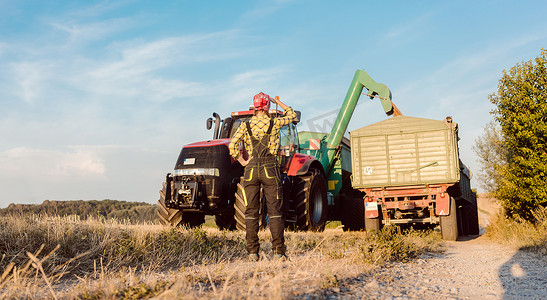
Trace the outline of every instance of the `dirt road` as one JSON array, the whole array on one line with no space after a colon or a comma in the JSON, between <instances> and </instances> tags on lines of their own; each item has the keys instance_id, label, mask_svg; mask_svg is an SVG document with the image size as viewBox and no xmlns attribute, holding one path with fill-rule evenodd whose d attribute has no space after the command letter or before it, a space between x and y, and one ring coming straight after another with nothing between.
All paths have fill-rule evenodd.
<instances>
[{"instance_id":1,"label":"dirt road","mask_svg":"<svg viewBox=\"0 0 547 300\"><path fill-rule=\"evenodd\" d=\"M462 241L446 243L447 252L436 254L427 254L418 259L408 263L395 263L386 268L382 268L371 274L350 280L343 284L342 294L336 295L342 298L419 299L547 299L547 258L530 253L519 251L506 246L490 242L487 238L482 236L477 238Z\"/></svg>"}]
</instances>

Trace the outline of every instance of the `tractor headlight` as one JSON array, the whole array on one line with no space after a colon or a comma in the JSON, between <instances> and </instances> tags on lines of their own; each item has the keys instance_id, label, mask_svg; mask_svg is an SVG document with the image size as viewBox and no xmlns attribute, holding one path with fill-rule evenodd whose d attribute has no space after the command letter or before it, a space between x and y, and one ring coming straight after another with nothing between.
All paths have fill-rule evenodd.
<instances>
[{"instance_id":1,"label":"tractor headlight","mask_svg":"<svg viewBox=\"0 0 547 300\"><path fill-rule=\"evenodd\" d=\"M190 175L202 175L215 176L219 176L219 169L215 168L190 168L188 169L178 169L174 170L173 175L177 176Z\"/></svg>"}]
</instances>

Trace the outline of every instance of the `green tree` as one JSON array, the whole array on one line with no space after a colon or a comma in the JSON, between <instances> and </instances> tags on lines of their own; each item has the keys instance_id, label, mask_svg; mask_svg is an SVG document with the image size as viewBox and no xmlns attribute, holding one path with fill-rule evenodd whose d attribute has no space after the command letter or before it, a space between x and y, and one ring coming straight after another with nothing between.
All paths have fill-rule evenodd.
<instances>
[{"instance_id":1,"label":"green tree","mask_svg":"<svg viewBox=\"0 0 547 300\"><path fill-rule=\"evenodd\" d=\"M509 216L520 216L526 219L532 219L531 211L540 205L547 205L547 51L542 49L541 54L535 59L517 64L508 72L504 71L499 83L497 92L489 96L490 101L497 106L492 112L501 127L501 134L507 163L499 169L499 176L495 193Z\"/></svg>"},{"instance_id":2,"label":"green tree","mask_svg":"<svg viewBox=\"0 0 547 300\"><path fill-rule=\"evenodd\" d=\"M490 193L496 194L499 189L499 184L502 177L502 170L507 167L507 154L502 135L500 126L496 121L491 121L485 126L483 135L476 139L473 148L474 151L477 155L480 166L480 170L478 174L478 180L481 187Z\"/></svg>"}]
</instances>

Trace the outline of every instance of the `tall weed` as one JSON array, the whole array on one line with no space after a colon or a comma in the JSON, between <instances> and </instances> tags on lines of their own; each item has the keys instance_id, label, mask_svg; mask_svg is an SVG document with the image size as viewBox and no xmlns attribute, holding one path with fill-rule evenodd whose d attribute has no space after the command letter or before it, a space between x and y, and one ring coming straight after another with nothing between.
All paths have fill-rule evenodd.
<instances>
[{"instance_id":1,"label":"tall weed","mask_svg":"<svg viewBox=\"0 0 547 300\"><path fill-rule=\"evenodd\" d=\"M533 221L528 221L521 218L512 219L507 217L503 214L498 214L491 222L486 231L486 235L491 238L502 243L515 246L523 250L539 253L547 256L547 207L543 208L540 207L532 212Z\"/></svg>"}]
</instances>

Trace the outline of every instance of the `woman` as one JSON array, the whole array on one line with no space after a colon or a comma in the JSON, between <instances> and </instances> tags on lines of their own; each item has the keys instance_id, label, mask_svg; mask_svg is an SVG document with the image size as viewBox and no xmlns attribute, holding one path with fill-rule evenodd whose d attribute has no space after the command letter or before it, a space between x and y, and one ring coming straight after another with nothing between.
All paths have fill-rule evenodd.
<instances>
[{"instance_id":1,"label":"woman","mask_svg":"<svg viewBox=\"0 0 547 300\"><path fill-rule=\"evenodd\" d=\"M245 216L247 249L249 260L258 261L259 242L258 235L259 224L260 188L262 186L266 199L266 204L272 238L272 249L276 257L286 259L284 237L284 222L282 213L283 193L280 170L278 159L279 137L280 129L294 120L296 115L292 108L286 105L278 99L274 99L262 92L254 96L253 103L255 112L253 117L239 126L230 143L230 154L245 167L243 184L243 193L246 207ZM285 111L282 117L272 118L269 113L270 103L276 103ZM242 139L250 156L246 161L240 154L238 147Z\"/></svg>"}]
</instances>

